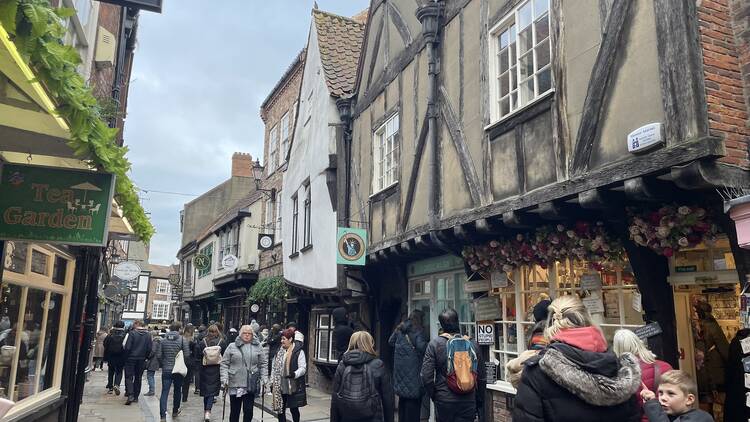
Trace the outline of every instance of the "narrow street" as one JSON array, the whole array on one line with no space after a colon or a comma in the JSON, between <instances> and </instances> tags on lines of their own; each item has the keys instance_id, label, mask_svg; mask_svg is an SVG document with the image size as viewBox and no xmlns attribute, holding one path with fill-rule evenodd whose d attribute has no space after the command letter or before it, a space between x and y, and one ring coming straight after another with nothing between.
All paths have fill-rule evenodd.
<instances>
[{"instance_id":1,"label":"narrow street","mask_svg":"<svg viewBox=\"0 0 750 422\"><path fill-rule=\"evenodd\" d=\"M132 422L154 422L159 421L159 393L161 389L160 377L158 372L156 378L156 387L157 395L150 397L141 396L138 403L134 403L128 407L124 405L125 400L124 395L108 395L105 388L107 377L106 366L104 371L96 371L89 374L89 378L86 384L78 418L79 422L121 421ZM312 388L307 389L308 405L300 410L302 422L328 421L330 417L330 396ZM176 418L172 418L171 413L172 395L169 400L167 421L192 422L203 422L203 412L202 397L194 394L191 386L190 397L181 405L181 414ZM271 395L267 393L265 401L266 411L261 415L261 400L257 398L253 421L276 421L275 413L271 413ZM211 421L222 421L222 397L219 396L212 412ZM147 392L148 388L144 373L143 392ZM229 416L229 405L227 401L225 421ZM291 420L289 413L286 417ZM125 386L120 386L123 391Z\"/></svg>"}]
</instances>

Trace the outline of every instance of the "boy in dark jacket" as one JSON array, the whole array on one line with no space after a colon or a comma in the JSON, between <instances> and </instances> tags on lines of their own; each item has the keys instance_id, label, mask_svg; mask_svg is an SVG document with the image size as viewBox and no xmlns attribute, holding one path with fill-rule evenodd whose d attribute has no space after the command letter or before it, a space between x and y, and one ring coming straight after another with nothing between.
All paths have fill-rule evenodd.
<instances>
[{"instance_id":1,"label":"boy in dark jacket","mask_svg":"<svg viewBox=\"0 0 750 422\"><path fill-rule=\"evenodd\" d=\"M333 331L333 341L336 359L340 361L348 347L349 341L354 331L349 322L348 314L345 307L337 307L332 311L332 315L335 325Z\"/></svg>"},{"instance_id":2,"label":"boy in dark jacket","mask_svg":"<svg viewBox=\"0 0 750 422\"><path fill-rule=\"evenodd\" d=\"M106 387L109 395L113 393L120 395L120 384L122 380L125 360L125 354L123 348L123 343L125 338L124 321L116 321L104 341L104 359L108 364L108 381Z\"/></svg>"},{"instance_id":3,"label":"boy in dark jacket","mask_svg":"<svg viewBox=\"0 0 750 422\"><path fill-rule=\"evenodd\" d=\"M640 392L644 402L644 411L650 422L713 422L714 420L707 412L694 408L697 391L697 386L694 380L685 372L678 370L670 370L661 375L658 391L658 401L654 392L645 388Z\"/></svg>"},{"instance_id":4,"label":"boy in dark jacket","mask_svg":"<svg viewBox=\"0 0 750 422\"><path fill-rule=\"evenodd\" d=\"M143 373L146 366L146 360L151 356L152 348L152 342L150 334L147 328L141 320L136 320L133 324L133 328L126 336L124 347L126 357L125 364L125 380L127 400L124 404L129 405L134 402L137 402L141 391Z\"/></svg>"}]
</instances>

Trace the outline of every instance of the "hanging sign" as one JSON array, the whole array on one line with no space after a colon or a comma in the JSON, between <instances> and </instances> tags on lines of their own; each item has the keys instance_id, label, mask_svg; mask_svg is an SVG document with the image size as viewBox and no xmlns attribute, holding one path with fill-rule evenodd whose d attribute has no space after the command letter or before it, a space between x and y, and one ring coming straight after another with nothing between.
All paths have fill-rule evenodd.
<instances>
[{"instance_id":1,"label":"hanging sign","mask_svg":"<svg viewBox=\"0 0 750 422\"><path fill-rule=\"evenodd\" d=\"M490 284L488 280L477 280L473 281L466 281L464 284L464 292L468 293L481 292L487 292L490 288Z\"/></svg>"},{"instance_id":2,"label":"hanging sign","mask_svg":"<svg viewBox=\"0 0 750 422\"><path fill-rule=\"evenodd\" d=\"M136 262L130 261L124 261L119 263L114 267L113 271L113 275L118 278L124 281L130 281L134 280L138 278L141 272L141 268Z\"/></svg>"},{"instance_id":3,"label":"hanging sign","mask_svg":"<svg viewBox=\"0 0 750 422\"><path fill-rule=\"evenodd\" d=\"M663 143L663 139L661 127L661 123L651 123L635 130L627 135L628 151L631 153L635 153L645 151L653 148Z\"/></svg>"},{"instance_id":4,"label":"hanging sign","mask_svg":"<svg viewBox=\"0 0 750 422\"><path fill-rule=\"evenodd\" d=\"M634 291L632 297L632 307L636 312L641 313L642 311L642 297L639 291Z\"/></svg>"},{"instance_id":5,"label":"hanging sign","mask_svg":"<svg viewBox=\"0 0 750 422\"><path fill-rule=\"evenodd\" d=\"M497 271L491 273L491 288L504 288L508 286L508 278L506 273Z\"/></svg>"},{"instance_id":6,"label":"hanging sign","mask_svg":"<svg viewBox=\"0 0 750 422\"><path fill-rule=\"evenodd\" d=\"M580 286L582 290L602 290L602 281L601 277L599 273L589 273L581 275Z\"/></svg>"},{"instance_id":7,"label":"hanging sign","mask_svg":"<svg viewBox=\"0 0 750 422\"><path fill-rule=\"evenodd\" d=\"M599 296L590 296L582 299L583 304L586 308L588 310L589 314L604 313L605 310L602 298Z\"/></svg>"},{"instance_id":8,"label":"hanging sign","mask_svg":"<svg viewBox=\"0 0 750 422\"><path fill-rule=\"evenodd\" d=\"M231 254L224 256L221 263L224 270L229 271L234 271L238 266L239 261L237 257Z\"/></svg>"},{"instance_id":9,"label":"hanging sign","mask_svg":"<svg viewBox=\"0 0 750 422\"><path fill-rule=\"evenodd\" d=\"M337 264L365 266L366 244L367 234L366 230L354 228L339 227L337 238Z\"/></svg>"},{"instance_id":10,"label":"hanging sign","mask_svg":"<svg viewBox=\"0 0 750 422\"><path fill-rule=\"evenodd\" d=\"M658 322L653 322L637 328L633 330L636 335L641 339L645 341L647 338L653 337L662 333L662 330Z\"/></svg>"},{"instance_id":11,"label":"hanging sign","mask_svg":"<svg viewBox=\"0 0 750 422\"><path fill-rule=\"evenodd\" d=\"M252 304L250 308L251 312L254 313L258 313L260 309L260 306L257 304Z\"/></svg>"},{"instance_id":12,"label":"hanging sign","mask_svg":"<svg viewBox=\"0 0 750 422\"><path fill-rule=\"evenodd\" d=\"M140 9L160 13L162 12L163 0L99 0L105 3L115 4L127 8L136 9Z\"/></svg>"},{"instance_id":13,"label":"hanging sign","mask_svg":"<svg viewBox=\"0 0 750 422\"><path fill-rule=\"evenodd\" d=\"M261 250L271 250L274 244L274 234L259 234L258 241L258 248Z\"/></svg>"},{"instance_id":14,"label":"hanging sign","mask_svg":"<svg viewBox=\"0 0 750 422\"><path fill-rule=\"evenodd\" d=\"M750 337L747 337L740 341L740 343L742 351L743 354L747 354L750 353Z\"/></svg>"},{"instance_id":15,"label":"hanging sign","mask_svg":"<svg viewBox=\"0 0 750 422\"><path fill-rule=\"evenodd\" d=\"M477 335L476 340L479 345L494 345L494 321L478 321L476 324L476 331Z\"/></svg>"},{"instance_id":16,"label":"hanging sign","mask_svg":"<svg viewBox=\"0 0 750 422\"><path fill-rule=\"evenodd\" d=\"M205 270L209 268L211 264L211 258L208 256L204 254L197 254L193 259L193 263L195 268L198 270Z\"/></svg>"},{"instance_id":17,"label":"hanging sign","mask_svg":"<svg viewBox=\"0 0 750 422\"><path fill-rule=\"evenodd\" d=\"M493 321L501 318L501 311L499 303L496 297L485 297L474 300L475 315L476 320L489 320Z\"/></svg>"},{"instance_id":18,"label":"hanging sign","mask_svg":"<svg viewBox=\"0 0 750 422\"><path fill-rule=\"evenodd\" d=\"M105 246L107 240L109 219L115 180L114 176L106 173L16 164L2 164L0 177L0 239L9 240L25 240L73 245L96 246Z\"/></svg>"}]
</instances>

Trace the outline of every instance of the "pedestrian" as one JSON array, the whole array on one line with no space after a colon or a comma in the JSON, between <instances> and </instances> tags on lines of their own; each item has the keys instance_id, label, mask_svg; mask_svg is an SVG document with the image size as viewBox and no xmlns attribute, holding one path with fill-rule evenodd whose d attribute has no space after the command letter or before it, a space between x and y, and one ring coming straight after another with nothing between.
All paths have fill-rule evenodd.
<instances>
[{"instance_id":1,"label":"pedestrian","mask_svg":"<svg viewBox=\"0 0 750 422\"><path fill-rule=\"evenodd\" d=\"M156 353L159 351L159 344L162 340L159 334L158 330L152 330L150 333L152 341L152 351L146 363L146 376L149 390L144 396L155 396L155 373L160 367L160 363Z\"/></svg>"},{"instance_id":2,"label":"pedestrian","mask_svg":"<svg viewBox=\"0 0 750 422\"><path fill-rule=\"evenodd\" d=\"M94 351L94 363L92 371L96 371L97 365L103 371L104 357L104 341L109 333L104 328L100 328L96 335Z\"/></svg>"},{"instance_id":3,"label":"pedestrian","mask_svg":"<svg viewBox=\"0 0 750 422\"><path fill-rule=\"evenodd\" d=\"M461 335L457 311L449 307L441 313L438 318L443 333L428 343L421 369L421 377L424 387L434 403L436 412L436 422L454 421L459 422L472 422L483 405L485 382L485 375L483 370L484 364L480 354L478 345ZM471 365L464 366L467 371L459 371L456 362L456 358L464 358L466 363ZM449 352L454 356L454 360L449 360Z\"/></svg>"},{"instance_id":4,"label":"pedestrian","mask_svg":"<svg viewBox=\"0 0 750 422\"><path fill-rule=\"evenodd\" d=\"M150 335L142 320L137 320L133 322L133 328L126 336L124 347L126 357L124 371L125 369L125 383L127 399L125 403L127 405L137 401L141 392L143 374L146 367L146 360L151 354L153 347Z\"/></svg>"},{"instance_id":5,"label":"pedestrian","mask_svg":"<svg viewBox=\"0 0 750 422\"><path fill-rule=\"evenodd\" d=\"M287 329L291 328L295 330L295 341L299 341L302 344L304 344L304 335L300 330L297 323L293 321L289 321L291 322L288 322L285 328Z\"/></svg>"},{"instance_id":6,"label":"pedestrian","mask_svg":"<svg viewBox=\"0 0 750 422\"><path fill-rule=\"evenodd\" d=\"M271 378L269 383L273 398L273 408L278 414L278 421L286 422L286 410L289 409L294 422L300 422L300 413L299 408L307 405L305 380L306 368L306 359L304 351L294 341L295 330L289 328L280 333L281 346L274 358L271 373Z\"/></svg>"},{"instance_id":7,"label":"pedestrian","mask_svg":"<svg viewBox=\"0 0 750 422\"><path fill-rule=\"evenodd\" d=\"M191 357L190 361L194 367L193 373L195 386L194 394L199 395L200 376L201 372L200 370L195 370L196 367L200 368L202 365L202 358L199 350L194 350L194 348L191 352ZM198 347L204 337L205 337L207 328L205 325L201 324L198 328L194 339L196 343L196 347Z\"/></svg>"},{"instance_id":8,"label":"pedestrian","mask_svg":"<svg viewBox=\"0 0 750 422\"><path fill-rule=\"evenodd\" d=\"M516 358L512 359L506 363L506 372L508 375L508 379L515 389L517 388L521 378L524 364L528 359L536 355L548 345L548 343L544 336L544 331L546 327L546 321L548 317L548 307L551 302L548 298L544 298L534 306L532 314L535 322L528 334L529 340L527 344L527 349L520 353Z\"/></svg>"},{"instance_id":9,"label":"pedestrian","mask_svg":"<svg viewBox=\"0 0 750 422\"><path fill-rule=\"evenodd\" d=\"M695 336L696 355L703 357L702 362L696 365L697 384L699 388L698 401L706 410L711 410L714 404L722 403L725 392L725 381L726 363L728 359L729 343L722 329L712 314L712 306L705 301L700 300L693 306L698 319L697 323L699 328Z\"/></svg>"},{"instance_id":10,"label":"pedestrian","mask_svg":"<svg viewBox=\"0 0 750 422\"><path fill-rule=\"evenodd\" d=\"M738 330L729 346L728 359L726 366L725 386L726 392L726 398L724 404L724 421L745 421L750 420L750 407L745 406L746 401L745 374L742 361L745 354L742 349L741 341L750 336L750 329L745 328Z\"/></svg>"},{"instance_id":11,"label":"pedestrian","mask_svg":"<svg viewBox=\"0 0 750 422\"><path fill-rule=\"evenodd\" d=\"M354 331L351 326L346 308L342 307L337 307L332 312L332 317L334 322L333 337L333 345L337 361L339 361L348 348L349 341Z\"/></svg>"},{"instance_id":12,"label":"pedestrian","mask_svg":"<svg viewBox=\"0 0 750 422\"><path fill-rule=\"evenodd\" d=\"M549 346L526 362L518 389L512 416L514 422L534 421L577 422L601 421L614 422L637 421L639 417L637 406L632 398L640 384L640 367L634 355L625 352L619 359L613 352L607 350L607 343L598 326L594 325L589 314L578 296L567 295L556 298L549 306L549 315L544 337L550 342Z\"/></svg>"},{"instance_id":13,"label":"pedestrian","mask_svg":"<svg viewBox=\"0 0 750 422\"><path fill-rule=\"evenodd\" d=\"M196 358L200 363L199 371L196 374L200 373L199 379L200 385L196 387L199 388L200 394L203 398L204 408L204 417L205 421L210 421L211 412L215 397L218 396L221 388L221 377L220 364L222 356L221 336L218 329L215 325L211 325L207 330L206 334L198 344L199 352Z\"/></svg>"},{"instance_id":14,"label":"pedestrian","mask_svg":"<svg viewBox=\"0 0 750 422\"><path fill-rule=\"evenodd\" d=\"M157 357L161 363L162 375L162 386L160 398L160 419L165 420L166 416L169 392L174 385L172 415L173 418L179 415L181 402L182 384L184 380L184 376L177 373L172 373L178 353L182 351L182 356L186 364L189 360L191 355L188 342L181 336L180 331L182 327L180 322L175 321L170 326L169 331L166 336L159 344L159 350Z\"/></svg>"},{"instance_id":15,"label":"pedestrian","mask_svg":"<svg viewBox=\"0 0 750 422\"><path fill-rule=\"evenodd\" d=\"M640 393L644 403L643 407L649 422L715 422L710 414L700 409L694 409L698 391L696 383L686 372L678 370L672 370L663 374L658 389L658 398L653 391L644 388ZM729 422L729 419L724 419Z\"/></svg>"},{"instance_id":16,"label":"pedestrian","mask_svg":"<svg viewBox=\"0 0 750 422\"><path fill-rule=\"evenodd\" d=\"M270 331L269 337L266 342L269 350L269 368L273 367L272 366L272 362L276 356L281 346L281 326L278 324L273 324Z\"/></svg>"},{"instance_id":17,"label":"pedestrian","mask_svg":"<svg viewBox=\"0 0 750 422\"><path fill-rule=\"evenodd\" d=\"M250 325L253 330L254 336L258 341L263 342L263 338L260 335L260 326L258 322L254 319L253 318L250 324Z\"/></svg>"},{"instance_id":18,"label":"pedestrian","mask_svg":"<svg viewBox=\"0 0 750 422\"><path fill-rule=\"evenodd\" d=\"M376 356L373 337L367 331L359 331L352 334L349 345L340 362L335 373L330 415L333 422L363 421L382 422L394 422L394 396L393 387L385 364Z\"/></svg>"},{"instance_id":19,"label":"pedestrian","mask_svg":"<svg viewBox=\"0 0 750 422\"><path fill-rule=\"evenodd\" d=\"M420 377L420 371L427 344L424 334L423 323L423 313L419 310L413 310L411 315L398 325L389 339L389 344L394 347L393 368L393 386L395 394L399 397L398 408L399 422L420 422L422 402L424 392Z\"/></svg>"},{"instance_id":20,"label":"pedestrian","mask_svg":"<svg viewBox=\"0 0 750 422\"><path fill-rule=\"evenodd\" d=\"M625 353L630 353L635 356L639 364L641 371L641 384L636 392L636 399L641 417L641 422L648 422L648 418L643 411L643 405L640 392L644 389L648 389L652 391L658 391L659 384L661 375L673 369L669 363L657 359L654 353L650 351L644 343L633 331L625 329L620 329L615 332L612 344L612 350L618 357Z\"/></svg>"},{"instance_id":21,"label":"pedestrian","mask_svg":"<svg viewBox=\"0 0 750 422\"><path fill-rule=\"evenodd\" d=\"M112 328L104 341L104 359L108 365L108 379L106 387L108 394L120 395L120 384L122 380L125 360L125 353L123 349L123 345L125 337L124 322L120 320L115 322Z\"/></svg>"},{"instance_id":22,"label":"pedestrian","mask_svg":"<svg viewBox=\"0 0 750 422\"><path fill-rule=\"evenodd\" d=\"M222 387L230 398L230 422L239 422L240 411L243 413L243 422L251 422L252 420L255 396L261 392L260 386L267 383L267 376L268 372L266 350L255 337L250 325L243 325L240 329L238 338L227 346L221 362L221 379Z\"/></svg>"},{"instance_id":23,"label":"pedestrian","mask_svg":"<svg viewBox=\"0 0 750 422\"><path fill-rule=\"evenodd\" d=\"M193 380L193 375L201 368L196 363L197 358L194 354L195 347L198 347L195 341L195 327L191 323L183 329L183 337L188 343L189 350L191 351L191 358L186 358L185 361L188 371L183 381L181 398L183 402L187 402L190 389L190 385ZM202 355L198 355L199 358Z\"/></svg>"},{"instance_id":24,"label":"pedestrian","mask_svg":"<svg viewBox=\"0 0 750 422\"><path fill-rule=\"evenodd\" d=\"M226 339L226 343L229 344L235 342L237 338L239 333L238 333L237 329L232 327L233 328L230 328Z\"/></svg>"}]
</instances>

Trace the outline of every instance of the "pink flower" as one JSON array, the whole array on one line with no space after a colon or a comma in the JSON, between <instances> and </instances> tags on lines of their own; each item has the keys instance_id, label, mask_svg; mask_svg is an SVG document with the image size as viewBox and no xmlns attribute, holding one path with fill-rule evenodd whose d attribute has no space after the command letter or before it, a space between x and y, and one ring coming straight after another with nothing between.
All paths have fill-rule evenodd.
<instances>
[{"instance_id":1,"label":"pink flower","mask_svg":"<svg viewBox=\"0 0 750 422\"><path fill-rule=\"evenodd\" d=\"M663 249L662 254L666 257L672 257L674 253L674 251L672 248L668 247Z\"/></svg>"},{"instance_id":2,"label":"pink flower","mask_svg":"<svg viewBox=\"0 0 750 422\"><path fill-rule=\"evenodd\" d=\"M498 241L494 240L493 240L489 242L489 246L492 248L496 248L501 245L500 244Z\"/></svg>"},{"instance_id":3,"label":"pink flower","mask_svg":"<svg viewBox=\"0 0 750 422\"><path fill-rule=\"evenodd\" d=\"M678 209L678 213L681 215L686 216L684 215L689 215L691 211L689 207L685 206L680 206Z\"/></svg>"},{"instance_id":4,"label":"pink flower","mask_svg":"<svg viewBox=\"0 0 750 422\"><path fill-rule=\"evenodd\" d=\"M686 237L682 237L678 239L678 244L683 247L687 247L689 244L689 242L687 238Z\"/></svg>"}]
</instances>

